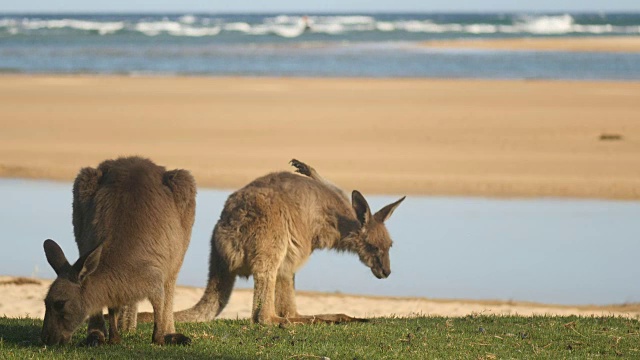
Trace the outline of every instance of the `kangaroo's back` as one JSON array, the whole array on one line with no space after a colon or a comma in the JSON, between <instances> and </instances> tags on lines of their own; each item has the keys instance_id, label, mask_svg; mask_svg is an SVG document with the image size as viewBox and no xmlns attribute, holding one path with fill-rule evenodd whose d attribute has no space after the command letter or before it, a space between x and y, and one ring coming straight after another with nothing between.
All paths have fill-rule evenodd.
<instances>
[{"instance_id":1,"label":"kangaroo's back","mask_svg":"<svg viewBox=\"0 0 640 360\"><path fill-rule=\"evenodd\" d=\"M355 215L349 203L341 195L325 184L308 177L286 172L276 172L259 178L232 194L228 199L219 220L213 240L226 257L232 257L230 250L240 249L249 246L248 242L263 241L263 237L254 237L255 232L270 230L272 234L263 234L263 236L278 237L286 236L294 238L297 246L303 249L307 256L315 246L314 242L329 234L335 238L339 220L355 220ZM225 249L224 243L233 242L234 246ZM238 229L244 234L232 234ZM225 235L224 231L229 231L229 236ZM238 242L245 246L238 246Z\"/></svg>"},{"instance_id":2,"label":"kangaroo's back","mask_svg":"<svg viewBox=\"0 0 640 360\"><path fill-rule=\"evenodd\" d=\"M271 207L278 206L277 210L289 212L293 220L306 220L324 221L323 217L328 209L335 211L342 211L348 214L354 214L348 201L330 187L323 183L308 177L286 172L275 172L259 178L232 194L227 201L223 213L223 217L234 215L243 208L247 211L254 209L267 210Z\"/></svg>"},{"instance_id":3,"label":"kangaroo's back","mask_svg":"<svg viewBox=\"0 0 640 360\"><path fill-rule=\"evenodd\" d=\"M82 170L74 187L74 228L81 255L89 251L99 244L105 244L105 249L127 248L127 253L135 253L138 248L160 247L167 242L179 247L188 244L194 216L194 206L195 186L191 177L184 179L175 176L175 172L166 172L165 168L157 165L149 160L137 157L130 157L105 161L99 165L97 169L86 168ZM183 183L175 186L176 178ZM136 256L145 255L143 251ZM167 247L166 252L172 252Z\"/></svg>"}]
</instances>

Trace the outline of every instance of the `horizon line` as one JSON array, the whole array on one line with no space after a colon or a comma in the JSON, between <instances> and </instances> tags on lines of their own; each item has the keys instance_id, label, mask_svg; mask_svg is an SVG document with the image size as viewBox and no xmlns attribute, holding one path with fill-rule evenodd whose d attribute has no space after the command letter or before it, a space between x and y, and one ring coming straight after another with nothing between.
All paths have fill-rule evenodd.
<instances>
[{"instance_id":1,"label":"horizon line","mask_svg":"<svg viewBox=\"0 0 640 360\"><path fill-rule=\"evenodd\" d=\"M28 10L14 10L8 11L0 10L0 14L65 14L197 14L244 15L283 14L382 14L496 14L517 14L521 13L548 14L564 13L577 14L640 14L640 9L636 10L420 10L416 11L404 10L338 10L334 11L318 10L311 11L291 10L248 11L234 10L223 11L209 10L130 10L82 10L78 11L72 10L40 10L36 11Z\"/></svg>"}]
</instances>

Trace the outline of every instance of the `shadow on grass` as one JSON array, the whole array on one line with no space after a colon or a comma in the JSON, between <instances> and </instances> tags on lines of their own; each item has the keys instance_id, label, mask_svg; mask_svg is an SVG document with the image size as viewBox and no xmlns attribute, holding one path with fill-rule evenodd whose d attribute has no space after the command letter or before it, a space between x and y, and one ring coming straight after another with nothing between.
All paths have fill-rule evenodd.
<instances>
[{"instance_id":1,"label":"shadow on grass","mask_svg":"<svg viewBox=\"0 0 640 360\"><path fill-rule=\"evenodd\" d=\"M242 356L236 356L222 355L218 353L219 349L213 349L207 345L206 341L199 340L193 346L159 346L151 344L151 329L140 330L126 335L124 341L118 345L105 345L98 347L90 347L78 346L86 334L86 327L77 330L69 344L54 346L46 346L41 342L40 337L42 326L42 319L17 319L0 317L0 360L7 355L12 358L22 358L65 359L74 358L117 359L145 358L158 359L213 359L236 360L247 358Z\"/></svg>"},{"instance_id":2,"label":"shadow on grass","mask_svg":"<svg viewBox=\"0 0 640 360\"><path fill-rule=\"evenodd\" d=\"M42 345L40 337L42 326L41 320L29 319L16 319L0 318L0 338L4 344L11 344L20 347L41 347ZM28 321L32 321L30 324L24 324Z\"/></svg>"}]
</instances>

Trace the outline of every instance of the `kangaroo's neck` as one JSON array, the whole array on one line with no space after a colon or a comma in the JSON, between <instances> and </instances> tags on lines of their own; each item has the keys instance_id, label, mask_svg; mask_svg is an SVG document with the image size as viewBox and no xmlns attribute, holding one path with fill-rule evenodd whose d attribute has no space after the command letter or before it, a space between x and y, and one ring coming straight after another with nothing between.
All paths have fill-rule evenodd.
<instances>
[{"instance_id":1,"label":"kangaroo's neck","mask_svg":"<svg viewBox=\"0 0 640 360\"><path fill-rule=\"evenodd\" d=\"M331 208L325 216L327 223L325 229L322 229L316 238L316 248L324 248L350 252L357 252L357 240L360 233L360 224L355 215L350 207L342 206L337 206Z\"/></svg>"}]
</instances>

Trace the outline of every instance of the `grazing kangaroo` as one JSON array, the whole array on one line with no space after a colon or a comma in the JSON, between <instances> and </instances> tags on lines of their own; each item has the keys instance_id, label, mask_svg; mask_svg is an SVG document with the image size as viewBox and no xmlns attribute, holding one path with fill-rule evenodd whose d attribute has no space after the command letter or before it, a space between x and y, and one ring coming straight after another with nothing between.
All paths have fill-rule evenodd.
<instances>
[{"instance_id":1,"label":"grazing kangaroo","mask_svg":"<svg viewBox=\"0 0 640 360\"><path fill-rule=\"evenodd\" d=\"M273 173L257 179L229 196L212 235L208 282L204 295L194 307L175 314L176 321L210 321L220 313L227 303L237 276L253 276L255 285L252 314L252 321L265 324L363 321L343 314L304 316L298 313L295 301L294 274L305 262L315 249L334 249L358 254L362 262L369 267L377 278L387 278L390 273L389 251L392 242L384 224L404 198L386 206L372 216L367 202L360 192L354 190L350 201L344 192L324 179L311 167L295 159L291 162L303 176L285 172Z\"/></svg>"},{"instance_id":2,"label":"grazing kangaroo","mask_svg":"<svg viewBox=\"0 0 640 360\"><path fill-rule=\"evenodd\" d=\"M173 313L173 297L176 279L189 243L195 215L195 181L187 170L167 171L149 160L138 157L127 157L102 162L97 168L82 168L74 183L73 217L74 233L80 252L80 259L71 266L60 247L52 240L45 240L44 248L47 259L57 275L45 299L46 310L41 340L48 345L67 343L76 329L90 316L87 343L93 345L104 342L105 326L102 310L106 306L109 310L109 343L119 343L118 320L120 307L149 298L154 310L154 328L152 342L158 344L189 344L190 338L175 332Z\"/></svg>"}]
</instances>

